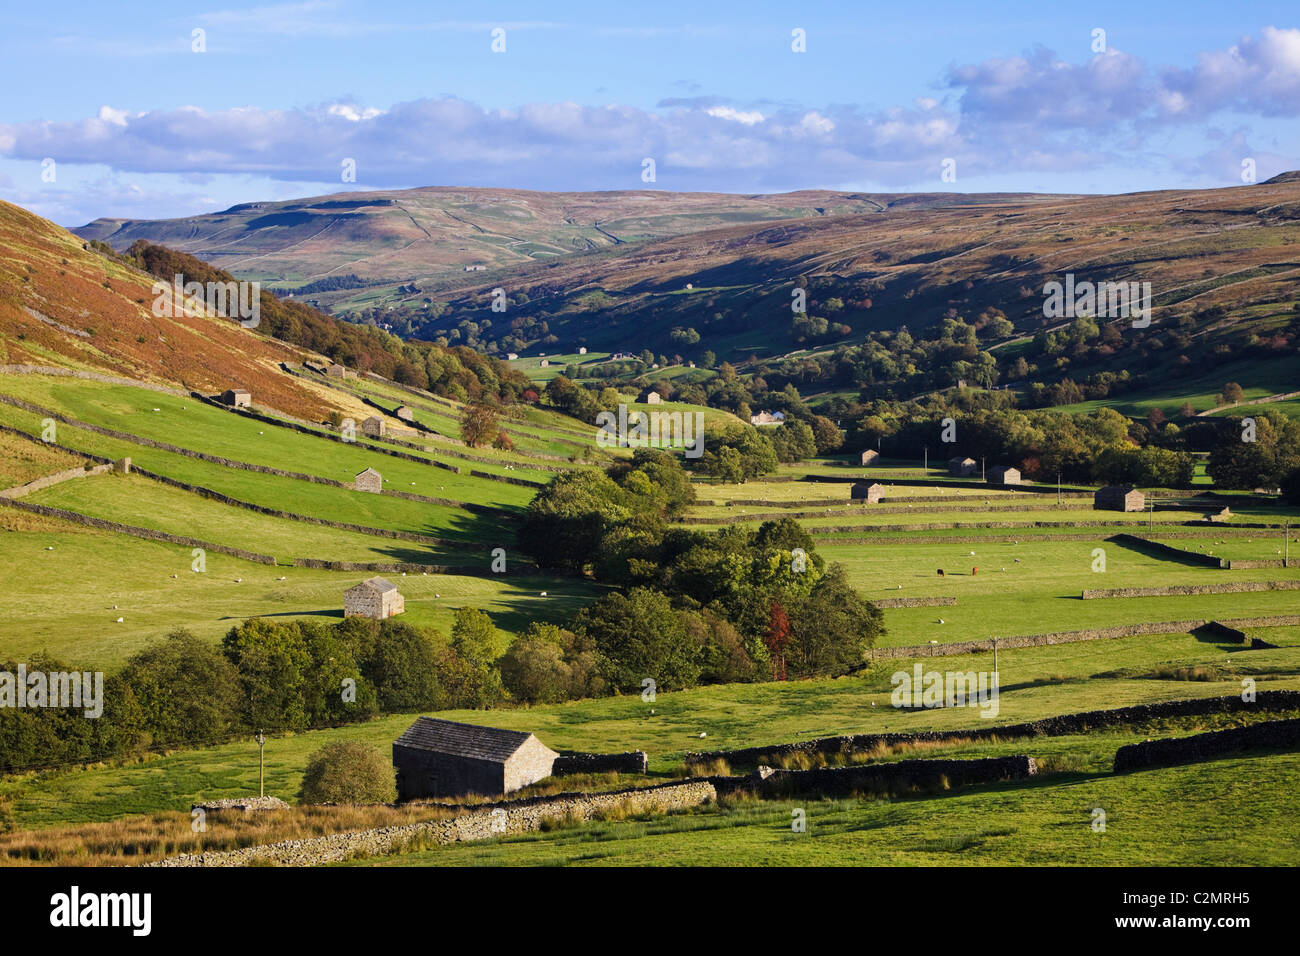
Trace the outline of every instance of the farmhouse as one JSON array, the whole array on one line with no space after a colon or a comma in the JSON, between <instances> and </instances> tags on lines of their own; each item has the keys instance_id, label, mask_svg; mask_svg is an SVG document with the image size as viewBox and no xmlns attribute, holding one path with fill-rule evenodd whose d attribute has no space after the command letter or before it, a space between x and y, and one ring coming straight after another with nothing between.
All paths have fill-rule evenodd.
<instances>
[{"instance_id":1,"label":"farmhouse","mask_svg":"<svg viewBox=\"0 0 1300 956\"><path fill-rule=\"evenodd\" d=\"M371 416L362 421L362 430L365 435L373 437L383 437L385 434L386 424L384 419L379 416Z\"/></svg>"},{"instance_id":2,"label":"farmhouse","mask_svg":"<svg viewBox=\"0 0 1300 956\"><path fill-rule=\"evenodd\" d=\"M395 410L395 416L404 421L410 422L414 421L414 411L408 406L402 405Z\"/></svg>"},{"instance_id":3,"label":"farmhouse","mask_svg":"<svg viewBox=\"0 0 1300 956\"><path fill-rule=\"evenodd\" d=\"M999 485L1021 485L1021 474L1018 469L1008 466L996 466L989 469L987 475L987 483Z\"/></svg>"},{"instance_id":4,"label":"farmhouse","mask_svg":"<svg viewBox=\"0 0 1300 956\"><path fill-rule=\"evenodd\" d=\"M518 357L518 353L512 352L508 352L505 358L509 361L517 360L519 356Z\"/></svg>"},{"instance_id":5,"label":"farmhouse","mask_svg":"<svg viewBox=\"0 0 1300 956\"><path fill-rule=\"evenodd\" d=\"M772 413L765 410L756 415L752 415L750 420L752 425L760 426L784 424L785 416L784 412L779 411Z\"/></svg>"},{"instance_id":6,"label":"farmhouse","mask_svg":"<svg viewBox=\"0 0 1300 956\"><path fill-rule=\"evenodd\" d=\"M851 500L863 500L868 504L880 502L885 487L878 483L856 482L851 487Z\"/></svg>"},{"instance_id":7,"label":"farmhouse","mask_svg":"<svg viewBox=\"0 0 1300 956\"><path fill-rule=\"evenodd\" d=\"M498 729L420 716L393 744L393 764L396 769L399 800L476 794L488 796L502 796L550 776L557 753L546 747L531 733Z\"/></svg>"},{"instance_id":8,"label":"farmhouse","mask_svg":"<svg viewBox=\"0 0 1300 956\"><path fill-rule=\"evenodd\" d=\"M868 449L861 452L860 459L860 464L866 466L874 464L879 461L881 456L877 450L872 450Z\"/></svg>"},{"instance_id":9,"label":"farmhouse","mask_svg":"<svg viewBox=\"0 0 1300 956\"><path fill-rule=\"evenodd\" d=\"M976 463L974 459L969 457L954 457L947 462L949 474L953 476L970 476L974 474L976 469Z\"/></svg>"},{"instance_id":10,"label":"farmhouse","mask_svg":"<svg viewBox=\"0 0 1300 956\"><path fill-rule=\"evenodd\" d=\"M637 400L640 402L650 404L661 404L663 400L662 395L656 390L652 388L647 388L640 393Z\"/></svg>"},{"instance_id":11,"label":"farmhouse","mask_svg":"<svg viewBox=\"0 0 1300 956\"><path fill-rule=\"evenodd\" d=\"M249 407L251 403L251 394L247 390L231 388L221 394L219 401L223 404L236 408L245 407Z\"/></svg>"},{"instance_id":12,"label":"farmhouse","mask_svg":"<svg viewBox=\"0 0 1300 956\"><path fill-rule=\"evenodd\" d=\"M382 474L373 468L368 467L354 477L354 490L373 493L382 493Z\"/></svg>"},{"instance_id":13,"label":"farmhouse","mask_svg":"<svg viewBox=\"0 0 1300 956\"><path fill-rule=\"evenodd\" d=\"M344 610L344 617L364 617L381 620L400 614L404 612L404 599L395 585L383 578L375 576L345 591Z\"/></svg>"},{"instance_id":14,"label":"farmhouse","mask_svg":"<svg viewBox=\"0 0 1300 956\"><path fill-rule=\"evenodd\" d=\"M1145 504L1144 496L1142 492L1129 485L1113 485L1098 489L1094 495L1094 510L1113 510L1125 512L1139 512L1144 510Z\"/></svg>"}]
</instances>

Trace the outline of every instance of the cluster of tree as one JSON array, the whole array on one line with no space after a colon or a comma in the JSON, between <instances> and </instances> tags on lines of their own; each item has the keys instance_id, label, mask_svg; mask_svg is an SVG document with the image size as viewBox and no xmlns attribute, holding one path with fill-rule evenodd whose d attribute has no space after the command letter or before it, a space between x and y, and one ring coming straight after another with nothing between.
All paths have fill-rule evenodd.
<instances>
[{"instance_id":1,"label":"cluster of tree","mask_svg":"<svg viewBox=\"0 0 1300 956\"><path fill-rule=\"evenodd\" d=\"M1269 411L1250 418L1216 419L1216 439L1210 451L1207 472L1217 487L1244 490L1281 487L1292 500L1300 501L1300 423L1278 412Z\"/></svg>"},{"instance_id":2,"label":"cluster of tree","mask_svg":"<svg viewBox=\"0 0 1300 956\"><path fill-rule=\"evenodd\" d=\"M352 323L321 312L302 302L280 298L265 290L260 296L260 332L330 357L335 362L361 371L371 371L396 381L462 401L487 397L503 403L514 403L531 384L524 374L506 364L470 348L402 339L371 324ZM169 284L178 273L185 282L233 282L234 277L189 255L141 240L133 244L121 258Z\"/></svg>"},{"instance_id":3,"label":"cluster of tree","mask_svg":"<svg viewBox=\"0 0 1300 956\"><path fill-rule=\"evenodd\" d=\"M1086 413L1017 409L1011 393L967 391L901 404L880 400L863 404L841 403L842 412L851 419L849 447L879 449L887 456L921 460L927 448L932 461L968 456L994 464L1015 464L1026 477L1038 480L1062 480L1083 483L1127 482L1150 487L1188 487L1192 481L1196 450L1206 450L1201 430L1160 419L1144 426L1108 408Z\"/></svg>"},{"instance_id":4,"label":"cluster of tree","mask_svg":"<svg viewBox=\"0 0 1300 956\"><path fill-rule=\"evenodd\" d=\"M502 699L503 691L496 664L499 637L488 616L470 607L458 611L449 641L437 631L417 628L403 621L349 618L333 626L309 620L283 622L257 617L231 629L218 648L180 629L131 657L121 671L105 678L102 716L87 720L83 711L58 708L0 709L0 769L9 770L106 758L159 747L198 746L257 731L292 732L365 720L382 713L400 713L449 708L486 707ZM37 656L26 663L28 672L58 673L72 669L45 656ZM16 674L18 666L11 661L4 669Z\"/></svg>"},{"instance_id":5,"label":"cluster of tree","mask_svg":"<svg viewBox=\"0 0 1300 956\"><path fill-rule=\"evenodd\" d=\"M614 466L609 474L582 472L557 476L533 499L519 537L520 544L539 564L584 574L621 589L578 612L568 629L540 629L506 653L501 675L512 695L539 701L586 695L603 688L634 690L648 677L660 687L680 687L702 682L758 680L823 673L841 673L858 664L882 628L879 611L855 593L840 566L827 567L806 531L789 518L763 524L757 531L729 527L717 533L699 532L668 523L694 499L688 478L676 458L661 450L637 449L631 462Z\"/></svg>"}]
</instances>

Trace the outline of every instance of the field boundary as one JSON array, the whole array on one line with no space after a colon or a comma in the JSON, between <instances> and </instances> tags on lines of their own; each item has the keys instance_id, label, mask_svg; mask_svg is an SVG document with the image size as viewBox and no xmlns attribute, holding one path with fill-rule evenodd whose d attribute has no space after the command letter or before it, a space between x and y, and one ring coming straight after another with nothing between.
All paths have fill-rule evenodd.
<instances>
[{"instance_id":1,"label":"field boundary","mask_svg":"<svg viewBox=\"0 0 1300 956\"><path fill-rule=\"evenodd\" d=\"M169 867L244 866L258 861L290 866L308 866L340 862L360 856L388 855L425 844L445 845L537 831L547 822L565 819L597 820L604 813L621 809L630 814L663 813L692 808L716 801L717 791L712 783L701 780L692 780L604 793L573 793L488 804L446 820L436 820L401 826L375 828L223 851L176 856L143 865Z\"/></svg>"},{"instance_id":2,"label":"field boundary","mask_svg":"<svg viewBox=\"0 0 1300 956\"><path fill-rule=\"evenodd\" d=\"M839 735L792 742L726 750L686 753L684 759L690 765L718 760L747 765L799 754L852 754L897 745L1002 738L1071 735L1114 726L1132 724L1163 718L1244 712L1280 712L1300 710L1300 691L1259 691L1255 701L1243 701L1240 696L1195 698L1052 716L1028 722L955 730Z\"/></svg>"},{"instance_id":3,"label":"field boundary","mask_svg":"<svg viewBox=\"0 0 1300 956\"><path fill-rule=\"evenodd\" d=\"M1300 581L1265 581L1263 582L1238 582L1204 585L1181 585L1135 588L1099 589L1086 589L1081 592L1081 598L1085 600L1123 598L1206 595L1287 590L1300 590Z\"/></svg>"},{"instance_id":4,"label":"field boundary","mask_svg":"<svg viewBox=\"0 0 1300 956\"><path fill-rule=\"evenodd\" d=\"M1113 772L1118 773L1207 761L1256 750L1300 750L1300 719L1262 722L1242 727L1202 733L1190 736L1147 741L1121 746L1114 757Z\"/></svg>"},{"instance_id":5,"label":"field boundary","mask_svg":"<svg viewBox=\"0 0 1300 956\"><path fill-rule=\"evenodd\" d=\"M0 497L0 505L14 508L43 516L60 518L79 524L150 540L202 549L231 556L261 564L274 566L277 562L273 556L258 553L188 537L107 520L64 509L30 503L14 499Z\"/></svg>"},{"instance_id":6,"label":"field boundary","mask_svg":"<svg viewBox=\"0 0 1300 956\"><path fill-rule=\"evenodd\" d=\"M1188 633L1212 623L1210 619L1186 620L1143 623L1100 628L983 639L979 640L870 649L867 656L870 661L880 660L952 656L994 651L994 639L998 649L1013 649L1158 634ZM1275 615L1241 619L1228 619L1216 623L1251 627L1300 626L1300 615Z\"/></svg>"}]
</instances>

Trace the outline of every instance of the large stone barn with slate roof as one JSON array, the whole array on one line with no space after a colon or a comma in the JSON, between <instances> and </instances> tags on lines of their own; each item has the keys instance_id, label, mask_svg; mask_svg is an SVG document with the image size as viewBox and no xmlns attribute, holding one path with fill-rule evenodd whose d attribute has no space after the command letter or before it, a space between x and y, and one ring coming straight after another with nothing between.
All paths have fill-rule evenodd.
<instances>
[{"instance_id":1,"label":"large stone barn with slate roof","mask_svg":"<svg viewBox=\"0 0 1300 956\"><path fill-rule=\"evenodd\" d=\"M393 763L397 773L398 796L400 800L468 795L502 796L550 776L557 753L546 747L531 733L498 729L420 716L393 744Z\"/></svg>"}]
</instances>

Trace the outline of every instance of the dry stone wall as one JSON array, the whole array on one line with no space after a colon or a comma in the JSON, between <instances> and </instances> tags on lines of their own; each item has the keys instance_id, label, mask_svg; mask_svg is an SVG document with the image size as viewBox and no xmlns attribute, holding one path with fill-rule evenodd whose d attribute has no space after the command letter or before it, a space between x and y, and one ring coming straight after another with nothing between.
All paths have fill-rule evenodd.
<instances>
[{"instance_id":1,"label":"dry stone wall","mask_svg":"<svg viewBox=\"0 0 1300 956\"><path fill-rule=\"evenodd\" d=\"M610 754L577 752L561 752L552 765L552 775L611 772L628 773L645 773L648 766L648 755L643 751Z\"/></svg>"},{"instance_id":2,"label":"dry stone wall","mask_svg":"<svg viewBox=\"0 0 1300 956\"><path fill-rule=\"evenodd\" d=\"M129 535L149 540L181 545L227 555L262 564L275 565L277 561L273 556L251 552L198 539L140 527L123 524L63 509L0 497L0 505L50 517L60 518L87 526Z\"/></svg>"},{"instance_id":3,"label":"dry stone wall","mask_svg":"<svg viewBox=\"0 0 1300 956\"><path fill-rule=\"evenodd\" d=\"M1300 719L1261 722L1243 727L1204 733L1186 737L1147 741L1120 747L1116 753L1113 770L1117 773L1210 760L1248 751L1263 750L1279 750L1294 751L1300 748Z\"/></svg>"},{"instance_id":4,"label":"dry stone wall","mask_svg":"<svg viewBox=\"0 0 1300 956\"><path fill-rule=\"evenodd\" d=\"M976 727L963 730L843 735L739 749L687 753L686 762L695 764L723 760L733 765L746 766L777 762L784 757L806 754L844 755L874 750L882 746L922 743L942 743L954 740L1073 735L1114 726L1136 724L1158 719L1228 713L1273 713L1300 710L1300 691L1261 691L1252 703L1235 696L1180 700L1055 716L1029 722Z\"/></svg>"},{"instance_id":5,"label":"dry stone wall","mask_svg":"<svg viewBox=\"0 0 1300 956\"><path fill-rule=\"evenodd\" d=\"M874 599L869 602L881 609L898 608L942 606L955 606L957 602L957 597L915 597Z\"/></svg>"},{"instance_id":6,"label":"dry stone wall","mask_svg":"<svg viewBox=\"0 0 1300 956\"><path fill-rule=\"evenodd\" d=\"M0 497L13 498L20 498L47 488L67 481L105 473L113 470L113 463L68 469L41 477L22 485L6 489L0 490Z\"/></svg>"},{"instance_id":7,"label":"dry stone wall","mask_svg":"<svg viewBox=\"0 0 1300 956\"><path fill-rule=\"evenodd\" d=\"M1209 623L1207 619L1155 622L1110 627L997 638L998 649L1020 648L1160 634L1173 634L1195 631ZM994 647L992 639L879 648L872 648L868 653L869 661L951 656L992 651ZM1244 619L1234 619L1224 622L1232 625L1256 627L1293 626L1300 622L1300 615L1276 615Z\"/></svg>"},{"instance_id":8,"label":"dry stone wall","mask_svg":"<svg viewBox=\"0 0 1300 956\"><path fill-rule=\"evenodd\" d=\"M709 781L692 781L603 793L570 794L488 804L446 820L364 830L227 851L176 856L149 865L171 867L206 867L266 864L289 866L309 866L340 862L359 856L383 855L401 851L413 843L444 845L540 830L546 822L564 819L591 820L610 810L624 810L630 813L667 813L701 806L716 800L717 790Z\"/></svg>"},{"instance_id":9,"label":"dry stone wall","mask_svg":"<svg viewBox=\"0 0 1300 956\"><path fill-rule=\"evenodd\" d=\"M1266 581L1262 582L1237 582L1207 585L1184 585L1153 587L1106 589L1085 589L1080 593L1083 600L1098 599L1164 596L1188 596L1287 590L1300 590L1300 581Z\"/></svg>"},{"instance_id":10,"label":"dry stone wall","mask_svg":"<svg viewBox=\"0 0 1300 956\"><path fill-rule=\"evenodd\" d=\"M1037 773L1037 764L1031 756L1018 755L996 758L916 760L803 770L767 770L751 777L725 778L718 790L747 789L767 798L803 793L825 796L848 795L859 792L886 793L909 789L936 790L949 786L966 786L1027 778ZM709 778L718 786L720 778Z\"/></svg>"}]
</instances>

